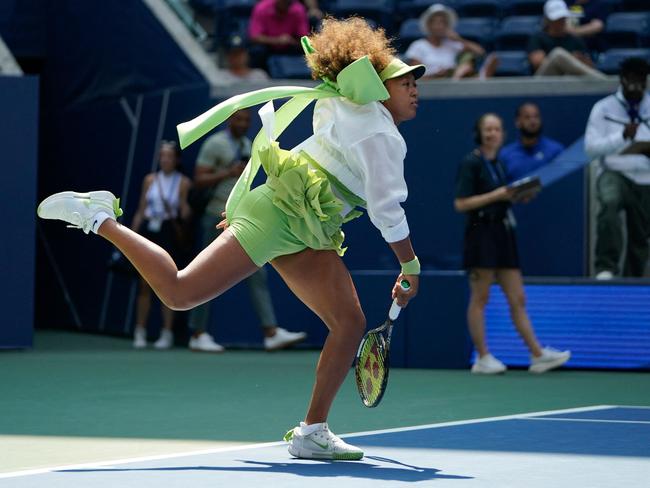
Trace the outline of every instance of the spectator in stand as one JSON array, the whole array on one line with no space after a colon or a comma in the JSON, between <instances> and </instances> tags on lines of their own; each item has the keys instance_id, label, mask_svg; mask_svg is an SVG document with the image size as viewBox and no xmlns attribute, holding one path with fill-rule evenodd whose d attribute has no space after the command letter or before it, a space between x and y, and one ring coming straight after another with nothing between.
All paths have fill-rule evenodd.
<instances>
[{"instance_id":1,"label":"spectator in stand","mask_svg":"<svg viewBox=\"0 0 650 488\"><path fill-rule=\"evenodd\" d=\"M551 161L564 150L564 146L558 142L542 135L543 125L539 107L531 102L525 102L516 109L515 124L519 133L519 138L514 142L503 147L500 153L500 159L504 163L509 181L514 181L530 173Z\"/></svg>"},{"instance_id":2,"label":"spectator in stand","mask_svg":"<svg viewBox=\"0 0 650 488\"><path fill-rule=\"evenodd\" d=\"M457 14L453 9L441 4L432 4L420 17L420 29L426 37L416 40L410 45L405 54L405 58L412 64L423 64L426 68L426 72L422 79L445 78L459 79L467 77L478 75L478 62L485 54L485 50L478 44L460 37L454 30L457 22ZM495 57L489 57L481 71L482 77L491 76L496 68L496 61Z\"/></svg>"},{"instance_id":3,"label":"spectator in stand","mask_svg":"<svg viewBox=\"0 0 650 488\"><path fill-rule=\"evenodd\" d=\"M309 34L309 22L306 7L297 0L261 0L254 7L251 16L248 33L250 41L254 44L251 54L253 67L265 67L265 60L269 55L278 54L302 54L300 43L300 38Z\"/></svg>"},{"instance_id":4,"label":"spectator in stand","mask_svg":"<svg viewBox=\"0 0 650 488\"><path fill-rule=\"evenodd\" d=\"M619 273L619 263L623 249L623 224L619 212L624 211L627 237L623 276L630 277L642 277L649 257L648 239L650 235L650 123L650 96L646 91L647 77L650 71L649 63L640 58L628 58L621 64L620 87L617 92L597 102L590 113L585 136L585 150L592 159L598 159L601 166L596 188L600 208L597 218L597 234L595 254L596 278L604 280L612 278ZM645 146L636 144L641 141L646 142Z\"/></svg>"},{"instance_id":5,"label":"spectator in stand","mask_svg":"<svg viewBox=\"0 0 650 488\"><path fill-rule=\"evenodd\" d=\"M567 21L571 14L564 0L548 0L544 6L544 23L543 30L532 35L527 48L529 61L536 76L552 76L571 75L586 76L599 79L606 79L605 75L592 67L593 63L589 55L586 45L582 39L569 33L567 27Z\"/></svg>"},{"instance_id":6,"label":"spectator in stand","mask_svg":"<svg viewBox=\"0 0 650 488\"><path fill-rule=\"evenodd\" d=\"M230 84L234 84L242 82L262 82L269 79L268 74L263 70L259 68L251 68L249 64L250 58L246 41L240 35L234 35L229 40L226 53L226 69L222 72L221 77L224 83Z\"/></svg>"},{"instance_id":7,"label":"spectator in stand","mask_svg":"<svg viewBox=\"0 0 650 488\"><path fill-rule=\"evenodd\" d=\"M584 39L589 49L592 53L602 52L607 48L601 35L604 29L606 18L612 10L612 3L602 0L574 0L570 4L571 15L567 27L567 31L573 35Z\"/></svg>"},{"instance_id":8,"label":"spectator in stand","mask_svg":"<svg viewBox=\"0 0 650 488\"><path fill-rule=\"evenodd\" d=\"M159 170L145 176L139 201L139 205L132 222L131 229L161 246L178 262L183 262L181 239L188 237L179 234L188 230L186 226L181 227L178 219L189 219L191 212L187 198L191 183L190 179L179 171L180 159L180 147L173 141L163 141L159 148ZM133 347L140 350L147 346L146 335L146 327L151 306L152 290L150 285L141 277L136 307L136 320ZM155 349L170 349L173 345L173 332L174 312L161 303L161 312L163 324L159 339L154 344Z\"/></svg>"}]
</instances>

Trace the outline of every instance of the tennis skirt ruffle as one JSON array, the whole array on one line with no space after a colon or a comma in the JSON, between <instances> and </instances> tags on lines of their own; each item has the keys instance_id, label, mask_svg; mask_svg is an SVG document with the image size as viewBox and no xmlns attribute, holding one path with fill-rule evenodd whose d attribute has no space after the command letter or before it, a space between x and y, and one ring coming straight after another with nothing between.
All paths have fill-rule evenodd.
<instances>
[{"instance_id":1,"label":"tennis skirt ruffle","mask_svg":"<svg viewBox=\"0 0 650 488\"><path fill-rule=\"evenodd\" d=\"M359 212L352 212L346 216L342 216L343 203L333 192L327 175L318 169L310 167L308 159L300 153L296 154L280 149L276 142L272 142L260 151L260 158L267 177L266 183L245 194L237 206L233 215L228 217L230 230L256 265L261 266L279 256L296 253L307 248L319 250L333 250L342 256L345 250L342 246L344 237L341 227L343 223L357 216Z\"/></svg>"}]
</instances>

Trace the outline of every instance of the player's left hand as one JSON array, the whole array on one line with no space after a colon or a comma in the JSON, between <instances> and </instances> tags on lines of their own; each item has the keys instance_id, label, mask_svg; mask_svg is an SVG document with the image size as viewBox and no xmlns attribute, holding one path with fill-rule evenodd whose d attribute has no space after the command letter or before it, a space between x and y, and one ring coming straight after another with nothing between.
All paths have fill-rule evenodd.
<instances>
[{"instance_id":1,"label":"player's left hand","mask_svg":"<svg viewBox=\"0 0 650 488\"><path fill-rule=\"evenodd\" d=\"M226 218L226 214L225 211L221 213L221 215L223 218L223 220L218 223L216 227L217 229L221 229L223 230L227 229L229 225Z\"/></svg>"},{"instance_id":2,"label":"player's left hand","mask_svg":"<svg viewBox=\"0 0 650 488\"><path fill-rule=\"evenodd\" d=\"M409 301L417 295L419 284L419 275L405 275L400 273L392 290L392 298L397 300L397 304L402 308L406 307ZM403 280L409 281L410 288L405 292L400 285Z\"/></svg>"}]
</instances>

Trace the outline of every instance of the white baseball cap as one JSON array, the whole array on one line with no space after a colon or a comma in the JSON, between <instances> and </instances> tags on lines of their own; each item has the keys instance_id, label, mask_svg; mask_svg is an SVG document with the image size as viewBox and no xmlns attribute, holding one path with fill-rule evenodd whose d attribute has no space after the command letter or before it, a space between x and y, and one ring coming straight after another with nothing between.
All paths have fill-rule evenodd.
<instances>
[{"instance_id":1,"label":"white baseball cap","mask_svg":"<svg viewBox=\"0 0 650 488\"><path fill-rule=\"evenodd\" d=\"M564 0L548 0L544 6L544 15L548 20L553 21L563 18L571 17L571 13L566 4Z\"/></svg>"}]
</instances>

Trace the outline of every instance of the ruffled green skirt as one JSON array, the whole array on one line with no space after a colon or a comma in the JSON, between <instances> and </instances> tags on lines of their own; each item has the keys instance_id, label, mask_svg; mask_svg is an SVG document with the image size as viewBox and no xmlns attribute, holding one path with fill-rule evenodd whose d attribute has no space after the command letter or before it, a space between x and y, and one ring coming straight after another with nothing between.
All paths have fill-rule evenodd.
<instances>
[{"instance_id":1,"label":"ruffled green skirt","mask_svg":"<svg viewBox=\"0 0 650 488\"><path fill-rule=\"evenodd\" d=\"M359 216L361 212L354 210L343 216L344 203L332 191L332 177L324 172L304 153L295 154L280 148L277 142L273 141L260 150L259 156L267 177L266 183L245 194L237 206L234 214L229 216L230 230L256 265L261 266L279 256L296 253L308 248L319 250L334 250L341 256L346 250L342 247L344 235L341 229L343 223ZM346 202L353 206L360 202ZM335 182L340 190L345 191Z\"/></svg>"}]
</instances>

